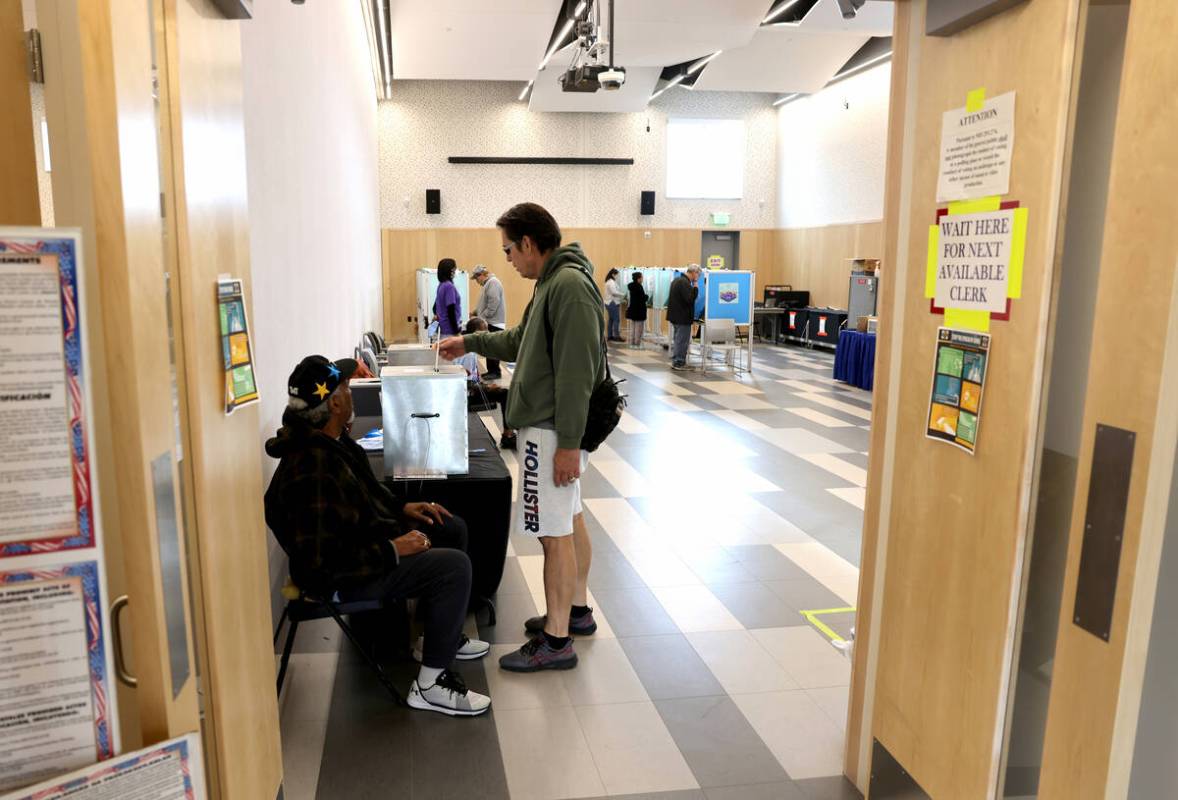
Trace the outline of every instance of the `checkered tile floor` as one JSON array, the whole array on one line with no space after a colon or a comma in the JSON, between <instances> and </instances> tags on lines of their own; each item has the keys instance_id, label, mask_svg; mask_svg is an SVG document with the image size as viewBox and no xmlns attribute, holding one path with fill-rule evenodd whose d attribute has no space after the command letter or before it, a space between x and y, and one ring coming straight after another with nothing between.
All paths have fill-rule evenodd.
<instances>
[{"instance_id":1,"label":"checkered tile floor","mask_svg":"<svg viewBox=\"0 0 1178 800\"><path fill-rule=\"evenodd\" d=\"M756 347L753 374L671 372L663 349L612 349L611 364L629 396L628 414L607 444L594 454L581 486L594 549L590 600L601 628L593 638L578 640L579 667L563 674L516 675L497 670L496 658L524 642L522 619L543 611L542 558L537 541L513 535L498 601L499 625L477 629L494 646L490 659L462 666L469 685L493 696L492 713L475 720L453 720L392 707L371 675L340 642L330 623L302 634L282 708L286 800L353 798L511 798L515 800L616 796L684 800L763 800L783 798L859 798L840 773L850 666L836 642L849 638L854 621L872 395L832 381L832 355L798 348Z\"/></svg>"}]
</instances>

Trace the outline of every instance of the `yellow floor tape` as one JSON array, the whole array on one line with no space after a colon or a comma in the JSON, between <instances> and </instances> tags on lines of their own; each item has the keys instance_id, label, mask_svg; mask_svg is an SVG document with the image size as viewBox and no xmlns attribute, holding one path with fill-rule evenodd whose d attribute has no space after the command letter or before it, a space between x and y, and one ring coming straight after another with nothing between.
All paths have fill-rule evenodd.
<instances>
[{"instance_id":1,"label":"yellow floor tape","mask_svg":"<svg viewBox=\"0 0 1178 800\"><path fill-rule=\"evenodd\" d=\"M832 629L817 618L822 615L853 612L856 611L856 607L843 607L839 608L808 610L801 610L800 612L812 625L829 638L832 642L841 643L846 641Z\"/></svg>"}]
</instances>

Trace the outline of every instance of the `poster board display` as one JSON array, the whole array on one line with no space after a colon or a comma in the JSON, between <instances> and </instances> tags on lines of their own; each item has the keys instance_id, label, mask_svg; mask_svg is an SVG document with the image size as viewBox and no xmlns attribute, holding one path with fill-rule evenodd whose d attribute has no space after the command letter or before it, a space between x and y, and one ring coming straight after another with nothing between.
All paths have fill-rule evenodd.
<instances>
[{"instance_id":1,"label":"poster board display","mask_svg":"<svg viewBox=\"0 0 1178 800\"><path fill-rule=\"evenodd\" d=\"M973 455L976 449L978 432L980 426L985 380L989 365L990 335L976 332L939 328L935 350L926 437L932 439L949 443Z\"/></svg>"},{"instance_id":2,"label":"poster board display","mask_svg":"<svg viewBox=\"0 0 1178 800\"><path fill-rule=\"evenodd\" d=\"M705 271L706 282L702 293L705 298L704 315L706 319L732 319L736 325L751 325L753 318L755 287L755 273L750 271L723 270L725 271Z\"/></svg>"},{"instance_id":3,"label":"poster board display","mask_svg":"<svg viewBox=\"0 0 1178 800\"><path fill-rule=\"evenodd\" d=\"M246 313L243 281L239 279L225 277L217 280L217 297L219 314L220 340L224 372L225 410L226 415L232 414L237 408L259 401L252 348Z\"/></svg>"},{"instance_id":4,"label":"poster board display","mask_svg":"<svg viewBox=\"0 0 1178 800\"><path fill-rule=\"evenodd\" d=\"M117 711L111 700L113 665L98 498L95 494L88 352L85 337L85 293L80 231L67 229L0 228L0 450L6 457L0 461L0 653L5 667L0 672L0 792L113 757L119 747Z\"/></svg>"},{"instance_id":5,"label":"poster board display","mask_svg":"<svg viewBox=\"0 0 1178 800\"><path fill-rule=\"evenodd\" d=\"M134 800L204 800L207 796L200 739L196 733L158 743L138 751L120 756L110 761L55 778L2 796L0 800Z\"/></svg>"}]
</instances>

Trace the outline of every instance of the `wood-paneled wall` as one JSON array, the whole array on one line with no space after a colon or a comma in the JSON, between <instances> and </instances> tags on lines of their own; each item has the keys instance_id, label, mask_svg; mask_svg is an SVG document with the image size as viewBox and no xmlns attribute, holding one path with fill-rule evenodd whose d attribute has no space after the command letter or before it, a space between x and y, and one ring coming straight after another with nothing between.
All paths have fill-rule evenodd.
<instances>
[{"instance_id":1,"label":"wood-paneled wall","mask_svg":"<svg viewBox=\"0 0 1178 800\"><path fill-rule=\"evenodd\" d=\"M382 234L385 336L390 340L412 338L415 296L414 271L423 266L434 267L442 257L454 258L464 270L483 263L503 281L508 307L508 323L517 322L532 293L533 283L520 278L502 254L499 230L494 228L442 228L434 229L385 229ZM739 268L756 270L758 287L771 283L789 283L798 289L811 289L813 303L845 307L847 296L848 257L860 256L879 257L882 244L882 222L796 230L746 229L740 231ZM579 241L594 264L600 281L609 269L626 265L671 266L699 262L701 251L701 230L683 228L645 229L637 228L568 228L563 231L565 243ZM472 289L472 304L480 290Z\"/></svg>"}]
</instances>

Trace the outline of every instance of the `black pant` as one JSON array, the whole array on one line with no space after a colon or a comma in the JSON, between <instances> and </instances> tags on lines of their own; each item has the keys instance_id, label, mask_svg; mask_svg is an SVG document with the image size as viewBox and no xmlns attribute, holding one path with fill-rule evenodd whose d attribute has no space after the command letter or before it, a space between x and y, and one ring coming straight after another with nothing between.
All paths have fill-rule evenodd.
<instances>
[{"instance_id":1,"label":"black pant","mask_svg":"<svg viewBox=\"0 0 1178 800\"><path fill-rule=\"evenodd\" d=\"M493 374L500 373L500 361L498 360L487 358L486 361L488 373ZM504 330L504 328L497 326L488 324L488 330L491 332L496 332Z\"/></svg>"},{"instance_id":2,"label":"black pant","mask_svg":"<svg viewBox=\"0 0 1178 800\"><path fill-rule=\"evenodd\" d=\"M405 524L405 530L419 530L431 538L431 550L402 558L396 568L383 577L361 588L340 592L342 601L349 602L360 600L418 598L418 612L424 628L424 646L422 664L432 668L446 668L451 664L459 645L469 601L472 574L470 561L465 552L468 536L466 524L461 518L451 517L441 526L409 520Z\"/></svg>"}]
</instances>

